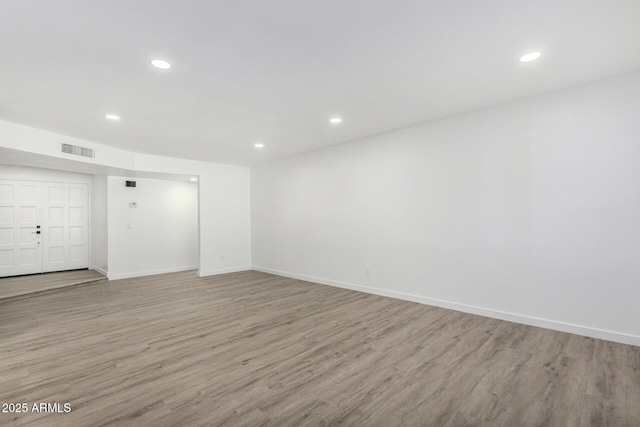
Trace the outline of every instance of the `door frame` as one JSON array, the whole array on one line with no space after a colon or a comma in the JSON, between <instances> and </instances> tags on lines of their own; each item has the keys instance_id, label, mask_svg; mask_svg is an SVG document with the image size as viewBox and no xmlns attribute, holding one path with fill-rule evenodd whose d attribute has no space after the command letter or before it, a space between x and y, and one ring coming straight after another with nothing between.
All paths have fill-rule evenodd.
<instances>
[{"instance_id":1,"label":"door frame","mask_svg":"<svg viewBox=\"0 0 640 427\"><path fill-rule=\"evenodd\" d=\"M94 179L92 174L84 174L80 173L38 168L26 166L0 165L0 180L15 181L48 183L67 184L85 184L87 187L87 240L88 262L88 269L94 269L93 244L93 189ZM76 175L79 179L73 179Z\"/></svg>"}]
</instances>

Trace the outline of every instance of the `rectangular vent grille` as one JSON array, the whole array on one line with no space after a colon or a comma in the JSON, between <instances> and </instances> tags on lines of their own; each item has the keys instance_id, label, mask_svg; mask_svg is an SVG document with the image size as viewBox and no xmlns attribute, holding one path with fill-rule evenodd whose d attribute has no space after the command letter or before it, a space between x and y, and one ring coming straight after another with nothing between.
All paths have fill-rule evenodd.
<instances>
[{"instance_id":1,"label":"rectangular vent grille","mask_svg":"<svg viewBox=\"0 0 640 427\"><path fill-rule=\"evenodd\" d=\"M94 150L89 148L82 147L64 143L61 143L61 151L64 153L80 156L91 158L95 158Z\"/></svg>"}]
</instances>

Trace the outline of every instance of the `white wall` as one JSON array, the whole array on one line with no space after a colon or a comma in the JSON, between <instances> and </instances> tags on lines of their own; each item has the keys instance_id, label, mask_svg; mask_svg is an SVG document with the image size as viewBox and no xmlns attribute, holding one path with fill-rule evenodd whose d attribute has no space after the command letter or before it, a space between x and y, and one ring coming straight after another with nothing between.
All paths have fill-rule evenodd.
<instances>
[{"instance_id":1,"label":"white wall","mask_svg":"<svg viewBox=\"0 0 640 427\"><path fill-rule=\"evenodd\" d=\"M135 170L135 160L134 153L84 140L39 129L0 120L0 147L24 151L54 158L75 160L84 164L90 164L98 166L107 166L129 170ZM62 142L77 145L95 150L95 158L85 158L62 153L60 145Z\"/></svg>"},{"instance_id":2,"label":"white wall","mask_svg":"<svg viewBox=\"0 0 640 427\"><path fill-rule=\"evenodd\" d=\"M108 222L107 213L108 209L107 192L107 177L103 176L95 175L93 181L92 204L92 221L91 225L92 233L93 263L93 268L106 276L108 273Z\"/></svg>"},{"instance_id":3,"label":"white wall","mask_svg":"<svg viewBox=\"0 0 640 427\"><path fill-rule=\"evenodd\" d=\"M108 177L108 241L109 279L117 279L193 269L198 268L198 227L197 184L189 182L149 179L117 177ZM125 180L135 180L137 185L134 189L125 186ZM138 203L136 208L129 207L131 202Z\"/></svg>"},{"instance_id":4,"label":"white wall","mask_svg":"<svg viewBox=\"0 0 640 427\"><path fill-rule=\"evenodd\" d=\"M201 162L146 155L135 160L139 170L151 170L158 169L183 173L197 174L199 178L200 264L199 275L204 276L246 270L251 268L250 194L249 196L250 180L249 168L218 164L202 167Z\"/></svg>"},{"instance_id":5,"label":"white wall","mask_svg":"<svg viewBox=\"0 0 640 427\"><path fill-rule=\"evenodd\" d=\"M68 172L45 169L20 166L4 165L0 164L0 179L35 181L43 181L70 183L76 183L87 184L90 189L91 189L93 182L93 178L91 175Z\"/></svg>"},{"instance_id":6,"label":"white wall","mask_svg":"<svg viewBox=\"0 0 640 427\"><path fill-rule=\"evenodd\" d=\"M640 93L640 72L580 87L487 109L351 143L253 167L251 173L252 261L256 269L510 320L640 345Z\"/></svg>"},{"instance_id":7,"label":"white wall","mask_svg":"<svg viewBox=\"0 0 640 427\"><path fill-rule=\"evenodd\" d=\"M249 186L249 167L236 166L134 153L92 142L0 120L0 148L4 148L33 154L56 160L62 159L85 172L96 174L122 175L123 171L127 171L134 175L138 172L144 174L170 174L198 176L200 188L199 197L200 220L199 239L200 250L199 275L207 275L246 270L251 268ZM60 145L62 141L94 149L97 157L91 159L60 153ZM111 270L111 258L108 266Z\"/></svg>"}]
</instances>

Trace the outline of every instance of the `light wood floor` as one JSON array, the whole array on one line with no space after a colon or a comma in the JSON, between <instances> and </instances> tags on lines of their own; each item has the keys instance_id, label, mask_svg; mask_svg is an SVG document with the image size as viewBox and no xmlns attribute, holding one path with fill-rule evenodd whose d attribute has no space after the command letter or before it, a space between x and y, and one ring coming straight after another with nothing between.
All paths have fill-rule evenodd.
<instances>
[{"instance_id":1,"label":"light wood floor","mask_svg":"<svg viewBox=\"0 0 640 427\"><path fill-rule=\"evenodd\" d=\"M0 303L0 402L23 403L71 403L71 413L0 413L0 425L59 426L138 425L165 426L295 426L318 425L377 426L640 426L640 348L567 334L255 272L247 272L200 279L192 272L109 282L101 281Z\"/></svg>"},{"instance_id":2,"label":"light wood floor","mask_svg":"<svg viewBox=\"0 0 640 427\"><path fill-rule=\"evenodd\" d=\"M63 287L86 283L106 278L103 275L93 270L75 270L69 271L29 275L13 277L0 278L0 299L17 297L34 293L46 291Z\"/></svg>"}]
</instances>

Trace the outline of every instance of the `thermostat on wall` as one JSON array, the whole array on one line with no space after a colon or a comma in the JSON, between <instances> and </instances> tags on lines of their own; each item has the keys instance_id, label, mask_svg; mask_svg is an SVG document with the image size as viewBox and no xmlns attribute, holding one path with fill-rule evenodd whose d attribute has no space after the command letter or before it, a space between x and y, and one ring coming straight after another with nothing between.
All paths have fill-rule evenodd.
<instances>
[{"instance_id":1,"label":"thermostat on wall","mask_svg":"<svg viewBox=\"0 0 640 427\"><path fill-rule=\"evenodd\" d=\"M125 184L127 188L128 187L136 187L136 181L129 181L127 180Z\"/></svg>"}]
</instances>

